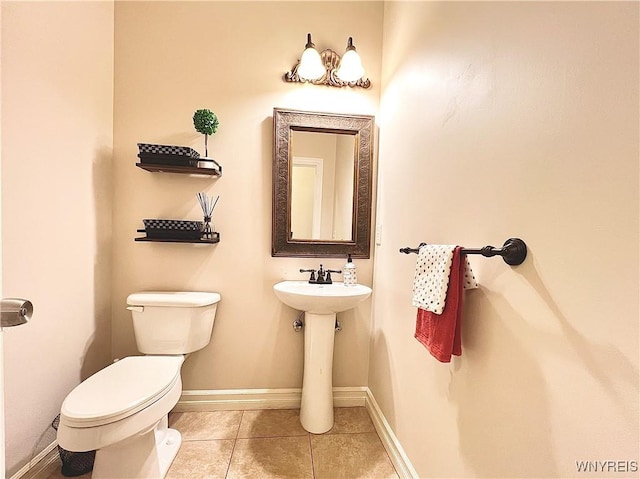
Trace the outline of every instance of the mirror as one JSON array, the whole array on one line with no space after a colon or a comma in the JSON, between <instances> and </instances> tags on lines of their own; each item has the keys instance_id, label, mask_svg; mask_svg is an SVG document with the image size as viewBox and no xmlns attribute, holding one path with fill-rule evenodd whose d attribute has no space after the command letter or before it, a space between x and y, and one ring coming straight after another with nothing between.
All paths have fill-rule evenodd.
<instances>
[{"instance_id":1,"label":"mirror","mask_svg":"<svg viewBox=\"0 0 640 479\"><path fill-rule=\"evenodd\" d=\"M370 258L370 244L372 164L372 143L373 117L364 115L348 115L287 110L275 108L274 115L272 256L342 257L350 254L355 258Z\"/></svg>"},{"instance_id":2,"label":"mirror","mask_svg":"<svg viewBox=\"0 0 640 479\"><path fill-rule=\"evenodd\" d=\"M290 237L294 239L352 241L354 159L355 151L355 135L292 130L290 147L291 153L291 222Z\"/></svg>"}]
</instances>

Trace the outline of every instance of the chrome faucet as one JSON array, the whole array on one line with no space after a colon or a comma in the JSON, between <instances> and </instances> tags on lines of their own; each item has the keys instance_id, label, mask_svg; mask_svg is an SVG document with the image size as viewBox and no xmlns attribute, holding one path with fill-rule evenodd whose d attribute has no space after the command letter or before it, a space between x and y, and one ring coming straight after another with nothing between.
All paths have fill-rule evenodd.
<instances>
[{"instance_id":1,"label":"chrome faucet","mask_svg":"<svg viewBox=\"0 0 640 479\"><path fill-rule=\"evenodd\" d=\"M320 263L320 268L316 271L312 269L300 269L301 273L307 272L311 273L308 283L312 284L332 284L332 280L331 273L337 273L339 274L343 272L340 270L323 269L323 265Z\"/></svg>"}]
</instances>

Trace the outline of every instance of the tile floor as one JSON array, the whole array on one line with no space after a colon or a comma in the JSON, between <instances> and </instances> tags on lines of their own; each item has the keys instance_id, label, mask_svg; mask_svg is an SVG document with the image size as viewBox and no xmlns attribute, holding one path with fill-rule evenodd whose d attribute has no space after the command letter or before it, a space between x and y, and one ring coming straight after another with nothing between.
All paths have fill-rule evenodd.
<instances>
[{"instance_id":1,"label":"tile floor","mask_svg":"<svg viewBox=\"0 0 640 479\"><path fill-rule=\"evenodd\" d=\"M167 479L258 479L281 478L304 479L347 479L366 478L377 479L398 478L393 466L364 407L336 408L334 426L329 432L319 435L307 433L299 423L299 410L259 410L171 413L169 419L170 426L180 431L183 439L183 444L169 471ZM57 465L42 475L42 479L58 479L63 478ZM84 479L91 478L91 473L80 477Z\"/></svg>"}]
</instances>

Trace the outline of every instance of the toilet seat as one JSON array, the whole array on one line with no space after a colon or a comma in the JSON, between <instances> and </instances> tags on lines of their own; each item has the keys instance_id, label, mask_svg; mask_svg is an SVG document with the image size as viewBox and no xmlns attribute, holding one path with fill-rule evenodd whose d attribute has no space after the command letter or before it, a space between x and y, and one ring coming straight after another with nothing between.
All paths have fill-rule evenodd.
<instances>
[{"instance_id":1,"label":"toilet seat","mask_svg":"<svg viewBox=\"0 0 640 479\"><path fill-rule=\"evenodd\" d=\"M108 424L128 417L156 402L170 391L180 379L180 369L185 357L178 355L176 356L137 356L127 357L94 374L79 385L66 397L61 409L61 421L71 427L86 428Z\"/></svg>"}]
</instances>

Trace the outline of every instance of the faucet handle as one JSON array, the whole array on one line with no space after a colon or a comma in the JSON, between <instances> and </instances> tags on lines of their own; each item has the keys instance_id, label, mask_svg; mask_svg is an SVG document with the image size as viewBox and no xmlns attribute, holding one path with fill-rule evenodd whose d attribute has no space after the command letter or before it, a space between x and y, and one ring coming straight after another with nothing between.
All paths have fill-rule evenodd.
<instances>
[{"instance_id":1,"label":"faucet handle","mask_svg":"<svg viewBox=\"0 0 640 479\"><path fill-rule=\"evenodd\" d=\"M315 276L315 270L313 269L302 269L302 267L299 271L302 273L308 272L312 274L310 274L309 283L314 282L316 281Z\"/></svg>"},{"instance_id":2,"label":"faucet handle","mask_svg":"<svg viewBox=\"0 0 640 479\"><path fill-rule=\"evenodd\" d=\"M329 284L333 284L332 283L331 273L336 273L340 274L343 272L340 270L335 270L327 269L326 272L325 283Z\"/></svg>"}]
</instances>

